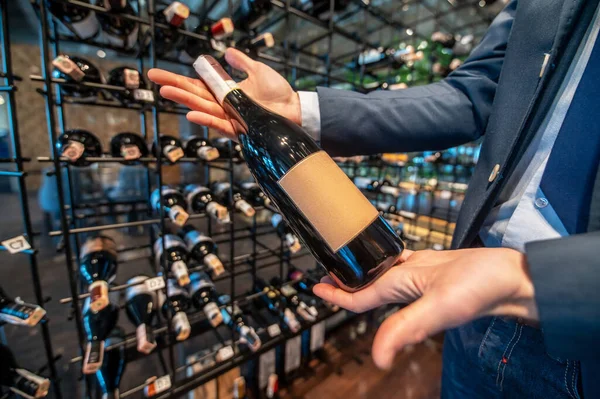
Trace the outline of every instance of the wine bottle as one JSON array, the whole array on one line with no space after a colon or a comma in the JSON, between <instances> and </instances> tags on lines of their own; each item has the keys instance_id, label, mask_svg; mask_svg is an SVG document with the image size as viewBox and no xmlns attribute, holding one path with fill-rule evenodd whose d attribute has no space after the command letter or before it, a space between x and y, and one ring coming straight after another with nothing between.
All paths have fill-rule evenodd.
<instances>
[{"instance_id":1,"label":"wine bottle","mask_svg":"<svg viewBox=\"0 0 600 399\"><path fill-rule=\"evenodd\" d=\"M200 233L194 228L190 226L185 226L182 231L182 235L186 244L190 257L203 264L209 269L213 279L219 276L225 271L222 263L217 254L217 246L213 239Z\"/></svg>"},{"instance_id":2,"label":"wine bottle","mask_svg":"<svg viewBox=\"0 0 600 399\"><path fill-rule=\"evenodd\" d=\"M187 260L189 256L186 246L182 239L176 235L172 234L167 234L166 236L160 237L155 241L154 245L155 261L159 266L163 257L163 238L165 251L164 257L167 265L167 269L174 277L178 284L182 287L187 286L190 282L190 278L187 266Z\"/></svg>"},{"instance_id":3,"label":"wine bottle","mask_svg":"<svg viewBox=\"0 0 600 399\"><path fill-rule=\"evenodd\" d=\"M374 193L388 194L393 196L398 197L400 193L400 188L394 186L387 180L377 181L379 180L373 180L367 177L358 176L354 178L354 183L357 187L368 191Z\"/></svg>"},{"instance_id":4,"label":"wine bottle","mask_svg":"<svg viewBox=\"0 0 600 399\"><path fill-rule=\"evenodd\" d=\"M0 322L4 322L16 325L20 325L33 327L39 323L44 318L46 311L39 305L25 303L18 298L14 299L8 296L0 285Z\"/></svg>"},{"instance_id":5,"label":"wine bottle","mask_svg":"<svg viewBox=\"0 0 600 399\"><path fill-rule=\"evenodd\" d=\"M96 14L103 32L103 36L108 43L113 46L125 49L131 49L136 44L139 27L139 23L129 19L120 18L117 14L136 15L136 12L128 0L100 0L103 6L111 12L107 14Z\"/></svg>"},{"instance_id":6,"label":"wine bottle","mask_svg":"<svg viewBox=\"0 0 600 399\"><path fill-rule=\"evenodd\" d=\"M219 151L215 148L210 145L207 139L201 137L195 136L185 141L184 147L186 156L192 158L197 158L206 161L212 161L219 158Z\"/></svg>"},{"instance_id":7,"label":"wine bottle","mask_svg":"<svg viewBox=\"0 0 600 399\"><path fill-rule=\"evenodd\" d=\"M105 341L109 334L116 325L118 320L119 312L118 306L111 304L96 312L90 308L90 300L88 297L84 303L83 312L83 321L87 342L83 363L83 374L92 374L99 370L103 362L104 355Z\"/></svg>"},{"instance_id":8,"label":"wine bottle","mask_svg":"<svg viewBox=\"0 0 600 399\"><path fill-rule=\"evenodd\" d=\"M179 190L164 185L161 190L157 188L153 192L150 199L151 207L157 214L160 214L160 207L164 207L164 213L169 217L171 221L177 225L182 226L187 222L189 215L186 211L187 205L185 198ZM162 205L160 198L162 193Z\"/></svg>"},{"instance_id":9,"label":"wine bottle","mask_svg":"<svg viewBox=\"0 0 600 399\"><path fill-rule=\"evenodd\" d=\"M226 160L232 159L236 162L243 162L243 156L240 144L233 141L224 137L219 137L212 140L212 145L218 150L220 155L219 159Z\"/></svg>"},{"instance_id":10,"label":"wine bottle","mask_svg":"<svg viewBox=\"0 0 600 399\"><path fill-rule=\"evenodd\" d=\"M209 56L200 56L194 64L194 68L232 118L240 123L239 139L242 145L242 151L247 151L244 157L256 180L320 263L324 265L338 285L351 292L366 287L394 264L404 248L403 243L380 215L377 210L335 163L326 152L322 151L310 136L296 124L263 108L247 96L226 73L216 60Z\"/></svg>"},{"instance_id":11,"label":"wine bottle","mask_svg":"<svg viewBox=\"0 0 600 399\"><path fill-rule=\"evenodd\" d=\"M202 272L195 272L190 277L191 281L190 290L193 305L199 310L203 311L211 325L215 327L219 325L224 321L218 305L219 301L219 296L217 293L213 282L207 274Z\"/></svg>"},{"instance_id":12,"label":"wine bottle","mask_svg":"<svg viewBox=\"0 0 600 399\"><path fill-rule=\"evenodd\" d=\"M94 12L89 9L77 7L69 4L55 1L51 1L48 6L51 13L66 26L61 31L61 33L68 32L74 33L81 39L85 40L90 39L96 36L100 28ZM91 4L91 0L82 0L82 3Z\"/></svg>"},{"instance_id":13,"label":"wine bottle","mask_svg":"<svg viewBox=\"0 0 600 399\"><path fill-rule=\"evenodd\" d=\"M235 186L232 190L232 194L230 197L230 192L231 186L229 182L213 182L211 185L211 189L216 199L221 203L225 204L227 207L236 209L243 213L246 217L253 217L255 214L255 210L245 199Z\"/></svg>"},{"instance_id":14,"label":"wine bottle","mask_svg":"<svg viewBox=\"0 0 600 399\"><path fill-rule=\"evenodd\" d=\"M106 348L115 345L119 345L109 350L105 350L103 362L101 367L96 373L96 378L102 394L102 399L120 399L119 387L126 363L126 355L124 342L125 338L124 332L120 327L116 327L111 332L105 341Z\"/></svg>"},{"instance_id":15,"label":"wine bottle","mask_svg":"<svg viewBox=\"0 0 600 399\"><path fill-rule=\"evenodd\" d=\"M137 350L142 353L147 354L151 353L156 346L156 342L154 336L152 328L152 323L155 316L158 303L157 295L154 291L150 291L144 282L150 277L144 276L137 276L128 280L126 284L135 284L127 289L126 294L126 311L129 319L136 328Z\"/></svg>"},{"instance_id":16,"label":"wine bottle","mask_svg":"<svg viewBox=\"0 0 600 399\"><path fill-rule=\"evenodd\" d=\"M126 90L120 91L115 90L111 92L112 96L124 105L128 105L136 103L154 103L154 96L152 91L147 89L147 84L141 73L137 70L130 67L122 66L111 70L108 75L108 84L115 86L122 87Z\"/></svg>"},{"instance_id":17,"label":"wine bottle","mask_svg":"<svg viewBox=\"0 0 600 399\"><path fill-rule=\"evenodd\" d=\"M267 207L271 205L271 201L262 190L258 184L253 181L248 182L242 182L238 184L239 189L242 194L248 201L253 207Z\"/></svg>"},{"instance_id":18,"label":"wine bottle","mask_svg":"<svg viewBox=\"0 0 600 399\"><path fill-rule=\"evenodd\" d=\"M179 139L169 135L163 135L161 134L159 138L162 151L160 152L153 141L152 147L152 151L155 156L162 159L167 161L167 163L172 164L176 163L180 159L184 156L184 152L182 144Z\"/></svg>"},{"instance_id":19,"label":"wine bottle","mask_svg":"<svg viewBox=\"0 0 600 399\"><path fill-rule=\"evenodd\" d=\"M193 32L209 37L207 41L191 37L187 37L184 46L184 50L181 61L186 62L194 59L201 54L211 54L217 57L223 56L226 50L227 46L223 40L232 35L234 30L234 24L230 18L222 18L215 22L206 19L204 23L198 26Z\"/></svg>"},{"instance_id":20,"label":"wine bottle","mask_svg":"<svg viewBox=\"0 0 600 399\"><path fill-rule=\"evenodd\" d=\"M98 236L87 239L81 248L80 255L80 277L88 286L88 291L90 295L90 302L89 307L92 312L98 312L108 306L110 301L108 293L109 289L109 283L115 278L117 271L117 251L115 241L108 237L104 236Z\"/></svg>"},{"instance_id":21,"label":"wine bottle","mask_svg":"<svg viewBox=\"0 0 600 399\"><path fill-rule=\"evenodd\" d=\"M91 164L86 158L91 157L102 157L102 147L98 138L90 132L82 129L72 129L65 132L57 138L56 147L57 153L60 157L64 157L68 159L68 162L76 166L87 166Z\"/></svg>"},{"instance_id":22,"label":"wine bottle","mask_svg":"<svg viewBox=\"0 0 600 399\"><path fill-rule=\"evenodd\" d=\"M159 300L162 304L161 306L163 314L166 318L171 318L171 329L175 334L177 342L185 340L190 336L191 328L186 312L190 307L191 301L187 292L183 289L175 284L173 280L169 280L167 289L168 297L167 297L159 290Z\"/></svg>"},{"instance_id":23,"label":"wine bottle","mask_svg":"<svg viewBox=\"0 0 600 399\"><path fill-rule=\"evenodd\" d=\"M302 247L300 242L298 238L291 229L288 224L279 213L274 213L271 219L271 223L275 228L278 235L283 241L285 245L289 250L293 254L297 253Z\"/></svg>"},{"instance_id":24,"label":"wine bottle","mask_svg":"<svg viewBox=\"0 0 600 399\"><path fill-rule=\"evenodd\" d=\"M155 38L156 54L159 56L165 56L174 49L181 47L183 40L183 36L178 33L177 28L186 29L185 25L190 13L190 9L184 4L178 1L174 1L165 8L159 9L155 15L155 23L167 25L170 28L166 29L160 27L156 27L155 32Z\"/></svg>"},{"instance_id":25,"label":"wine bottle","mask_svg":"<svg viewBox=\"0 0 600 399\"><path fill-rule=\"evenodd\" d=\"M7 346L0 344L0 386L4 386L14 393L25 398L42 398L47 396L50 386L50 381L46 378L37 375L28 370L21 368L18 364L13 353Z\"/></svg>"},{"instance_id":26,"label":"wine bottle","mask_svg":"<svg viewBox=\"0 0 600 399\"><path fill-rule=\"evenodd\" d=\"M262 343L260 338L253 327L249 326L245 319L242 311L236 303L232 305L228 305L221 310L221 312L224 324L235 330L240 336L240 342L248 346L248 347L253 353L261 347Z\"/></svg>"},{"instance_id":27,"label":"wine bottle","mask_svg":"<svg viewBox=\"0 0 600 399\"><path fill-rule=\"evenodd\" d=\"M213 197L211 191L206 187L194 184L185 185L184 194L187 200L187 202L192 211L199 213L206 213L218 222L222 224L230 222L230 217L227 208L218 203Z\"/></svg>"},{"instance_id":28,"label":"wine bottle","mask_svg":"<svg viewBox=\"0 0 600 399\"><path fill-rule=\"evenodd\" d=\"M82 83L103 84L104 82L102 75L99 69L86 59L79 57L71 56L63 54L54 59L52 62L53 67L52 76L55 79L63 79L67 82L61 85L61 92L66 96L80 99L82 101L89 102L96 101L100 89L94 87L84 86L76 83Z\"/></svg>"},{"instance_id":29,"label":"wine bottle","mask_svg":"<svg viewBox=\"0 0 600 399\"><path fill-rule=\"evenodd\" d=\"M259 297L271 312L279 317L293 333L299 331L301 326L293 312L288 307L287 301L276 288L268 284L263 280L257 277L255 284L255 292L261 292L264 294Z\"/></svg>"},{"instance_id":30,"label":"wine bottle","mask_svg":"<svg viewBox=\"0 0 600 399\"><path fill-rule=\"evenodd\" d=\"M291 284L284 284L279 277L273 277L271 280L271 285L279 288L280 293L286 298L287 302L294 311L302 317L305 321L310 322L315 321L318 315L318 310L314 307L308 306L304 301L300 299L298 292Z\"/></svg>"},{"instance_id":31,"label":"wine bottle","mask_svg":"<svg viewBox=\"0 0 600 399\"><path fill-rule=\"evenodd\" d=\"M253 56L257 54L260 50L273 47L275 43L274 37L271 32L267 32L254 37L246 37L242 39L237 43L237 47L244 48L245 52Z\"/></svg>"},{"instance_id":32,"label":"wine bottle","mask_svg":"<svg viewBox=\"0 0 600 399\"><path fill-rule=\"evenodd\" d=\"M313 287L320 282L320 280L324 275L320 269L314 269L304 272L291 265L288 271L288 281L295 281L292 286L300 293L311 297L317 299L317 302L322 303L331 311L336 312L339 310L339 306L329 302L323 301L319 298L314 296Z\"/></svg>"},{"instance_id":33,"label":"wine bottle","mask_svg":"<svg viewBox=\"0 0 600 399\"><path fill-rule=\"evenodd\" d=\"M433 43L438 44L443 48L452 49L456 43L456 39L455 39L454 35L447 33L437 31L432 34L431 39Z\"/></svg>"},{"instance_id":34,"label":"wine bottle","mask_svg":"<svg viewBox=\"0 0 600 399\"><path fill-rule=\"evenodd\" d=\"M247 32L256 28L263 22L264 22L268 14L273 9L270 0L242 0L232 16L233 25Z\"/></svg>"},{"instance_id":35,"label":"wine bottle","mask_svg":"<svg viewBox=\"0 0 600 399\"><path fill-rule=\"evenodd\" d=\"M143 157L147 157L149 153L147 145L143 137L138 134L130 132L123 132L116 135L111 139L110 146L111 156L117 158L123 157L127 164L134 164L136 160Z\"/></svg>"}]
</instances>

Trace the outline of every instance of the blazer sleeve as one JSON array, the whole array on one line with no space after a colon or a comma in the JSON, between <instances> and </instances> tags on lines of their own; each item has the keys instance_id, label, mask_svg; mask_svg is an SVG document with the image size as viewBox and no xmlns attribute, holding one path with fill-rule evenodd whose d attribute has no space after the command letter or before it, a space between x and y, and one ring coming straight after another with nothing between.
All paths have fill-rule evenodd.
<instances>
[{"instance_id":1,"label":"blazer sleeve","mask_svg":"<svg viewBox=\"0 0 600 399\"><path fill-rule=\"evenodd\" d=\"M494 20L485 36L463 65L441 82L398 91L375 91L368 94L318 87L318 91L321 122L321 146L332 155L346 156L359 154L363 155L386 152L403 152L444 149L474 140L483 134L489 117L518 0L512 0Z\"/></svg>"},{"instance_id":2,"label":"blazer sleeve","mask_svg":"<svg viewBox=\"0 0 600 399\"><path fill-rule=\"evenodd\" d=\"M535 289L535 298L538 309L545 342L548 352L555 356L581 360L600 358L600 345L598 341L600 334L600 259L597 254L600 243L600 231L598 231L557 239L527 243L525 249L530 273Z\"/></svg>"}]
</instances>

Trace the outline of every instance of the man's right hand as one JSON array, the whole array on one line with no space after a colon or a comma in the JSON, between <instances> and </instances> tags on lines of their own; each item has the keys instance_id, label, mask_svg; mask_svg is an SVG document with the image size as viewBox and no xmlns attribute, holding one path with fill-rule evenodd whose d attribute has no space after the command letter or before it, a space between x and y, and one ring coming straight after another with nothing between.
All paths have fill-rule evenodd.
<instances>
[{"instance_id":1,"label":"man's right hand","mask_svg":"<svg viewBox=\"0 0 600 399\"><path fill-rule=\"evenodd\" d=\"M225 55L226 62L232 67L246 73L248 78L239 83L240 88L253 99L266 108L291 120L300 125L301 121L300 101L298 95L280 74L265 64L253 60L240 51L230 48ZM232 139L236 139L235 130L229 118L204 83L199 79L190 78L159 69L151 69L148 73L148 78L162 87L160 91L161 96L188 107L193 110L186 115L189 121L197 124L218 130Z\"/></svg>"}]
</instances>

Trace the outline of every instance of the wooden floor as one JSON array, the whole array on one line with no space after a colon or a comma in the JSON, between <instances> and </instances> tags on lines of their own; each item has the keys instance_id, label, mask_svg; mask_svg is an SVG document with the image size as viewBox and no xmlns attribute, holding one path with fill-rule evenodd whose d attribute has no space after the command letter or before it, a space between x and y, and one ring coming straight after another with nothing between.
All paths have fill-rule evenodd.
<instances>
[{"instance_id":1,"label":"wooden floor","mask_svg":"<svg viewBox=\"0 0 600 399\"><path fill-rule=\"evenodd\" d=\"M422 344L406 348L396 356L393 368L388 371L382 371L376 368L371 358L370 353L374 332L369 332L354 339L336 337L326 344L325 351L326 355L322 357L327 363L314 359L311 365L315 375L304 378L299 378L289 387L280 392L282 399L304 398L309 399L372 399L419 399L440 398L441 362L441 339L429 340Z\"/></svg>"}]
</instances>

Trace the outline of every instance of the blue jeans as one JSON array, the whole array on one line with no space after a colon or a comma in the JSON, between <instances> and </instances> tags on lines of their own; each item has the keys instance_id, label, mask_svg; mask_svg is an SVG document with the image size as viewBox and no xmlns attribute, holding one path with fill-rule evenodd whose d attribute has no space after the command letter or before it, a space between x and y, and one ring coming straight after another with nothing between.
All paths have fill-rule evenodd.
<instances>
[{"instance_id":1,"label":"blue jeans","mask_svg":"<svg viewBox=\"0 0 600 399\"><path fill-rule=\"evenodd\" d=\"M579 385L580 366L577 361L551 357L546 351L541 330L521 324L517 320L499 317L488 317L446 332L444 345L442 381L442 398L447 399L496 398L511 398L544 399L563 398L580 399L582 394Z\"/></svg>"}]
</instances>

